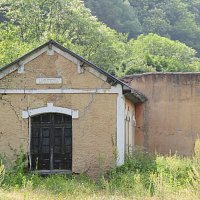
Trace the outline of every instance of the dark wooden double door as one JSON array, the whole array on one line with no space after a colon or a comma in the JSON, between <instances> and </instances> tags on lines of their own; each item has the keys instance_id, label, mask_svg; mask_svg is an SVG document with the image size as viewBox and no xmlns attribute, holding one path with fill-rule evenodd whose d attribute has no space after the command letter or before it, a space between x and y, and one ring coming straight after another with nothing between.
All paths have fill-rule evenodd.
<instances>
[{"instance_id":1,"label":"dark wooden double door","mask_svg":"<svg viewBox=\"0 0 200 200\"><path fill-rule=\"evenodd\" d=\"M66 115L62 114L52 113L44 114L35 116L31 118L31 157L30 155L31 163L30 161L31 170L72 170L72 120L71 116Z\"/></svg>"}]
</instances>

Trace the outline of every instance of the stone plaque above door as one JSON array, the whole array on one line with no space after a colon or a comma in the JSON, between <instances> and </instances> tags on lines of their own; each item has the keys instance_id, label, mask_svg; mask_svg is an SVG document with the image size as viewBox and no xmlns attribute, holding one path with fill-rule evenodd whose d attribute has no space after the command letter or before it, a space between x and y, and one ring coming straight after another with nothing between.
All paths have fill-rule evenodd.
<instances>
[{"instance_id":1,"label":"stone plaque above door","mask_svg":"<svg viewBox=\"0 0 200 200\"><path fill-rule=\"evenodd\" d=\"M62 82L62 78L36 78L36 84L43 84L41 85L48 84L61 84Z\"/></svg>"}]
</instances>

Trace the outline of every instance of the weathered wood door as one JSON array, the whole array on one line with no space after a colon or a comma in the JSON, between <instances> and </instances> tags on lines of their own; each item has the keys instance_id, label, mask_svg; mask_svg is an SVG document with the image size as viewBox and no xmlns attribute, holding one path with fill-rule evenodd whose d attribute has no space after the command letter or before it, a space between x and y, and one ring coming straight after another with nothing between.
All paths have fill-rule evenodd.
<instances>
[{"instance_id":1,"label":"weathered wood door","mask_svg":"<svg viewBox=\"0 0 200 200\"><path fill-rule=\"evenodd\" d=\"M30 164L31 166L31 170L71 170L72 168L72 120L71 116L66 115L62 114L52 113L44 114L35 116L31 118L31 146L30 144L31 150L31 160Z\"/></svg>"}]
</instances>

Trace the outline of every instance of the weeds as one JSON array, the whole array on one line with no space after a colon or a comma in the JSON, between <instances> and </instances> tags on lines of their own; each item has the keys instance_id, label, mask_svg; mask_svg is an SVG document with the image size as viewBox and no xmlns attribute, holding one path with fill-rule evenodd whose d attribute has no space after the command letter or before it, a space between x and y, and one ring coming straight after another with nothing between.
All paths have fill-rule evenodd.
<instances>
[{"instance_id":1,"label":"weeds","mask_svg":"<svg viewBox=\"0 0 200 200\"><path fill-rule=\"evenodd\" d=\"M5 169L4 164L3 166L1 159L0 162L0 187L2 183L3 183L5 175Z\"/></svg>"},{"instance_id":2,"label":"weeds","mask_svg":"<svg viewBox=\"0 0 200 200\"><path fill-rule=\"evenodd\" d=\"M96 183L85 175L54 175L45 177L41 177L36 174L27 173L27 162L22 151L19 156L14 167L6 172L1 162L0 166L0 177L4 177L0 180L0 184L2 181L2 188L10 191L14 189L23 192L26 196L33 193L30 191L37 191L37 193L45 194L47 193L53 195L52 199L62 199L66 196L66 199L96 199L100 197L118 199L128 198L131 199L146 199L150 198L157 199L200 199L200 152L200 141L198 140L195 146L194 155L191 159L178 156L179 155L167 156L155 155L135 151L133 155L127 157L125 164L120 167L114 167L111 171L106 174L102 174Z\"/></svg>"}]
</instances>

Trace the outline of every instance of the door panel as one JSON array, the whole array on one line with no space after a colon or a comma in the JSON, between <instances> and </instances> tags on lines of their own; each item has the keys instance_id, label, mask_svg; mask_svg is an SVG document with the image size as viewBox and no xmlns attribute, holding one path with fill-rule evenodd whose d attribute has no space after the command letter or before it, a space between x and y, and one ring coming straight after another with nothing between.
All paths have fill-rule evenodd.
<instances>
[{"instance_id":1,"label":"door panel","mask_svg":"<svg viewBox=\"0 0 200 200\"><path fill-rule=\"evenodd\" d=\"M37 116L31 118L31 156L32 170L38 169L39 170L54 170L52 169L61 170L71 170L72 166L72 120L71 116L60 114L51 113L49 114L44 114Z\"/></svg>"},{"instance_id":2,"label":"door panel","mask_svg":"<svg viewBox=\"0 0 200 200\"><path fill-rule=\"evenodd\" d=\"M32 127L31 140L31 148L32 162L32 166L35 170L38 166L37 166L39 155L39 147L40 143L39 145L40 141L40 128Z\"/></svg>"},{"instance_id":3,"label":"door panel","mask_svg":"<svg viewBox=\"0 0 200 200\"><path fill-rule=\"evenodd\" d=\"M40 143L39 158L38 162L38 166L39 168L37 169L45 170L50 169L50 138L51 128L47 127L43 128L41 128Z\"/></svg>"},{"instance_id":4,"label":"door panel","mask_svg":"<svg viewBox=\"0 0 200 200\"><path fill-rule=\"evenodd\" d=\"M57 128L59 127L55 128L54 127L54 132L53 136L54 136L53 140L54 144L53 145L54 148L52 149L54 150L53 153L53 165L54 169L63 169L63 157L62 153L63 155L62 149L63 151L62 139L62 135L63 133L62 128Z\"/></svg>"}]
</instances>

